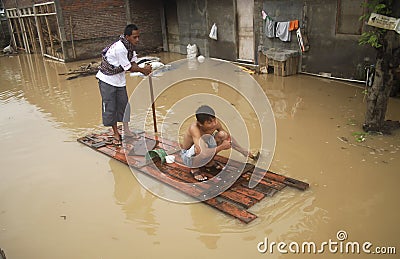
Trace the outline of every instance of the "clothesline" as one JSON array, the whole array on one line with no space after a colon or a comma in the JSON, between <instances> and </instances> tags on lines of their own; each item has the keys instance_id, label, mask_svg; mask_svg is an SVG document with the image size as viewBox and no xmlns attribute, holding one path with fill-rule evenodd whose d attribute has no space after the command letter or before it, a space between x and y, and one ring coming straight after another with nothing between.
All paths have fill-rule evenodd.
<instances>
[{"instance_id":1,"label":"clothesline","mask_svg":"<svg viewBox=\"0 0 400 259\"><path fill-rule=\"evenodd\" d=\"M293 31L299 28L299 22L298 20L294 20L281 22L277 22L273 19L263 10L262 13L263 20L265 20L265 31L266 37L271 38L278 38L282 41L287 42L291 40L291 31Z\"/></svg>"}]
</instances>

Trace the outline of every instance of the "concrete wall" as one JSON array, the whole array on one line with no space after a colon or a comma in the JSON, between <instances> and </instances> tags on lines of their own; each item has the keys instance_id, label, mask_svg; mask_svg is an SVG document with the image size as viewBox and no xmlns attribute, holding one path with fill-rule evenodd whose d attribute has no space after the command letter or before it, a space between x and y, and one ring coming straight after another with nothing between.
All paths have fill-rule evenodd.
<instances>
[{"instance_id":1,"label":"concrete wall","mask_svg":"<svg viewBox=\"0 0 400 259\"><path fill-rule=\"evenodd\" d=\"M284 0L276 1L272 0L266 1L264 0L262 4L262 9L255 11L255 17L258 21L262 21L261 11L264 10L274 21L279 22L283 22L293 20L301 20L302 15L303 1L293 0ZM264 47L268 49L271 48L278 48L295 50L299 50L298 44L296 39L296 35L294 31L291 32L291 36L292 40L289 42L284 42L277 38L273 38L271 39L266 37L265 34L264 22L261 23L262 29L262 42ZM260 22L257 23L260 24Z\"/></svg>"},{"instance_id":2,"label":"concrete wall","mask_svg":"<svg viewBox=\"0 0 400 259\"><path fill-rule=\"evenodd\" d=\"M168 51L178 53L182 53L181 48L179 28L177 6L176 0L167 0L165 1L164 2L164 8L166 23L166 32L167 36L166 39L168 43Z\"/></svg>"},{"instance_id":3,"label":"concrete wall","mask_svg":"<svg viewBox=\"0 0 400 259\"><path fill-rule=\"evenodd\" d=\"M236 60L237 56L236 23L236 0L221 0L217 1L207 0L167 0L165 4L169 45L170 51L186 54L186 49L188 44L196 44L200 54L207 56L222 58L230 60ZM208 36L213 23L216 23L218 30L218 40L216 41L209 38Z\"/></svg>"},{"instance_id":4,"label":"concrete wall","mask_svg":"<svg viewBox=\"0 0 400 259\"><path fill-rule=\"evenodd\" d=\"M216 23L218 30L218 40L213 40L208 37L209 43L209 56L219 58L230 60L236 60L238 57L237 26L236 4L236 0L226 0L214 1L210 0L212 1L208 1L208 28L211 28L212 24ZM207 35L208 36L210 29L207 29Z\"/></svg>"},{"instance_id":5,"label":"concrete wall","mask_svg":"<svg viewBox=\"0 0 400 259\"><path fill-rule=\"evenodd\" d=\"M145 1L129 1L129 9L130 19L128 19L128 23L132 23L136 24L139 28L140 32L140 39L138 47L138 50L158 49L161 50L163 45L162 33L161 20L162 0L147 0Z\"/></svg>"},{"instance_id":6,"label":"concrete wall","mask_svg":"<svg viewBox=\"0 0 400 259\"><path fill-rule=\"evenodd\" d=\"M359 35L342 34L336 33L338 5L337 1L327 0L310 0L306 1L288 0L263 0L262 8L276 21L287 21L296 19L300 21L300 26L304 27L307 34L310 46L309 51L302 53L302 71L313 73L327 72L336 77L359 79L364 80L364 65L374 63L376 52L372 47L366 46L360 46L358 43ZM274 48L293 49L299 49L295 32L292 32L292 40L290 43L282 42L278 39L269 39L263 35L264 29L255 31L262 33L258 38L260 39L259 46L264 49ZM258 25L262 23L260 14L261 10L257 10L254 15Z\"/></svg>"},{"instance_id":7,"label":"concrete wall","mask_svg":"<svg viewBox=\"0 0 400 259\"><path fill-rule=\"evenodd\" d=\"M177 10L177 14L179 30L179 53L186 54L187 52L187 44L196 44L199 49L199 52L203 54L208 54L207 23L207 0L187 0L189 1L182 0L176 0Z\"/></svg>"}]
</instances>

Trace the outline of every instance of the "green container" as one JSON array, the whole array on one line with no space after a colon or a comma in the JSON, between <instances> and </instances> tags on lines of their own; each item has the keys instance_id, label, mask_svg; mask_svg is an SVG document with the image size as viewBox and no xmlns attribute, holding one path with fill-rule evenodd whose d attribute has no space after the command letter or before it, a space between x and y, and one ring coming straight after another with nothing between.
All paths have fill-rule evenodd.
<instances>
[{"instance_id":1,"label":"green container","mask_svg":"<svg viewBox=\"0 0 400 259\"><path fill-rule=\"evenodd\" d=\"M166 151L163 149L155 149L147 152L145 156L146 160L146 161L151 160L157 157L159 157L161 161L162 164L166 162L166 160L165 158L167 155Z\"/></svg>"}]
</instances>

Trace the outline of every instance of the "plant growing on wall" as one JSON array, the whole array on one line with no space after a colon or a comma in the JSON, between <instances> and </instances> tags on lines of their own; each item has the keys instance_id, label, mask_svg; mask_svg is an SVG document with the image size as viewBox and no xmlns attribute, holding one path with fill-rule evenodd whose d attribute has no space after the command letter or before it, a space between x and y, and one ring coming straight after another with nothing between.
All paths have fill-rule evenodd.
<instances>
[{"instance_id":1,"label":"plant growing on wall","mask_svg":"<svg viewBox=\"0 0 400 259\"><path fill-rule=\"evenodd\" d=\"M368 31L363 33L359 40L359 44L366 44L370 45L376 49L377 53L375 68L375 77L372 86L367 88L367 109L365 119L363 126L364 131L369 132L376 132L389 133L391 129L399 127L399 122L385 121L385 118L389 96L393 80L392 67L396 65L399 61L395 59L393 53L396 47L395 44L399 36L393 31L373 27ZM368 11L366 14L360 17L361 20L366 20L370 17L371 13L376 13L384 15L390 15L392 12L393 4L393 0L368 0L364 4Z\"/></svg>"}]
</instances>

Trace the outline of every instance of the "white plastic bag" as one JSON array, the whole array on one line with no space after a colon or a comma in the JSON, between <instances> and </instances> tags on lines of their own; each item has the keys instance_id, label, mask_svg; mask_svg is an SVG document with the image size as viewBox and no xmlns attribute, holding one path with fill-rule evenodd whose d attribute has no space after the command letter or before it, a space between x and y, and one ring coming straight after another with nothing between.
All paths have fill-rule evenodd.
<instances>
[{"instance_id":1,"label":"white plastic bag","mask_svg":"<svg viewBox=\"0 0 400 259\"><path fill-rule=\"evenodd\" d=\"M211 29L209 36L211 39L217 40L217 27L215 23L214 23Z\"/></svg>"},{"instance_id":2,"label":"white plastic bag","mask_svg":"<svg viewBox=\"0 0 400 259\"><path fill-rule=\"evenodd\" d=\"M195 58L196 58L197 54L197 48L196 44L190 45L192 44L188 44L187 47L187 57L188 59Z\"/></svg>"}]
</instances>

